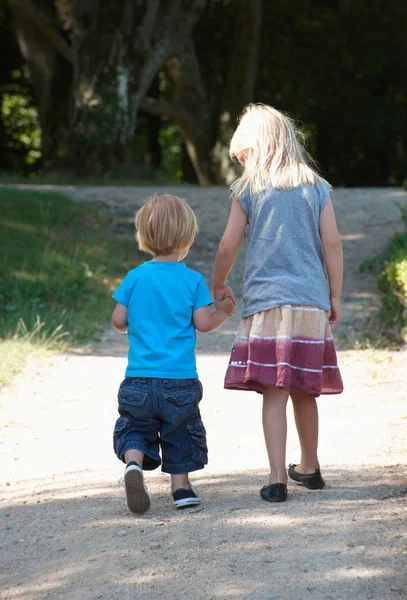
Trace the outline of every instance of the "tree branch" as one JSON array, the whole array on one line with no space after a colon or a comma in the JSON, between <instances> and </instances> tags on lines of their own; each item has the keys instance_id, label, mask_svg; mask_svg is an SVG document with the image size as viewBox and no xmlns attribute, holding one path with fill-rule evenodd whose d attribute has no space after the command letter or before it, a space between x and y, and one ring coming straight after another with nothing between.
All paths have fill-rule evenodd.
<instances>
[{"instance_id":1,"label":"tree branch","mask_svg":"<svg viewBox=\"0 0 407 600\"><path fill-rule=\"evenodd\" d=\"M62 35L61 35L52 19L46 14L31 0L10 0L11 7L15 7L24 12L27 17L31 19L44 34L58 53L65 58L71 65L73 61L71 49L69 45Z\"/></svg>"},{"instance_id":2,"label":"tree branch","mask_svg":"<svg viewBox=\"0 0 407 600\"><path fill-rule=\"evenodd\" d=\"M200 16L207 3L207 0L184 0L183 6L183 10L187 21L189 25L189 30L191 31L193 27L194 27Z\"/></svg>"},{"instance_id":3,"label":"tree branch","mask_svg":"<svg viewBox=\"0 0 407 600\"><path fill-rule=\"evenodd\" d=\"M152 115L157 116L163 116L175 121L178 122L182 120L182 109L175 104L169 103L163 100L145 96L140 104L140 108L145 112Z\"/></svg>"}]
</instances>

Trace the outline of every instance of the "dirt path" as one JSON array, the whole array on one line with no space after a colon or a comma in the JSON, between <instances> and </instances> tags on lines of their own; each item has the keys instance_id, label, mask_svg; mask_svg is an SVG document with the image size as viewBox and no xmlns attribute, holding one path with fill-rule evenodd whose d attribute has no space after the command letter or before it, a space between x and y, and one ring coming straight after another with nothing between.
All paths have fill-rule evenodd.
<instances>
[{"instance_id":1,"label":"dirt path","mask_svg":"<svg viewBox=\"0 0 407 600\"><path fill-rule=\"evenodd\" d=\"M152 599L203 600L215 599L302 600L404 599L407 593L406 476L407 455L404 438L407 420L407 394L405 382L407 351L349 351L359 317L375 306L374 276L359 273L359 263L382 249L400 222L396 202L407 204L406 196L401 190L338 190L333 197L345 250L344 321L336 331L342 350L339 357L346 388L344 395L320 398L321 430L320 456L329 487L321 492L311 492L290 484L290 501L278 507L263 502L257 492L266 479L267 463L260 426L260 401L256 395L222 390L222 379L238 316L216 334L200 337L198 363L205 390L202 412L209 434L210 466L192 477L206 500L202 508L186 512L174 512L168 493L168 477L157 472L147 476L153 499L152 510L139 518L128 513L123 500L123 488L116 484L123 471L110 447L111 429L116 416L115 395L125 367L125 344L123 338L108 331L100 345L30 365L25 375L0 396L2 426L0 471L1 477L0 597L15 600L65 599L72 600ZM187 198L195 209L202 230L188 262L209 277L216 245L227 218L228 202L223 189L184 188L172 191ZM139 205L151 189L67 188L72 197L106 201L113 208ZM298 460L298 446L290 413L287 460ZM239 293L244 257L242 252L230 281ZM131 224L123 222L114 227L130 231Z\"/></svg>"}]
</instances>

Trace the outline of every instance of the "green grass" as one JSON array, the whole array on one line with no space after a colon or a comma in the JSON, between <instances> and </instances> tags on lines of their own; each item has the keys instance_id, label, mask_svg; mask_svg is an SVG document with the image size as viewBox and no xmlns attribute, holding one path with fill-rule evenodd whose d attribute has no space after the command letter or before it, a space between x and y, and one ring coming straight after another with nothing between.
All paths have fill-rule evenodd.
<instances>
[{"instance_id":1,"label":"green grass","mask_svg":"<svg viewBox=\"0 0 407 600\"><path fill-rule=\"evenodd\" d=\"M94 339L108 323L114 304L109 296L125 273L139 263L140 257L129 226L124 237L114 233L114 220L121 216L112 216L106 208L93 204L77 203L59 194L0 189L1 218L0 227L0 384L6 383L23 367L25 359L31 353L62 349Z\"/></svg>"},{"instance_id":2,"label":"green grass","mask_svg":"<svg viewBox=\"0 0 407 600\"><path fill-rule=\"evenodd\" d=\"M391 242L381 255L366 261L361 265L361 271L371 271L377 273L377 280L381 303L379 311L370 319L368 335L372 334L381 344L389 342L402 343L407 343L407 208L401 208L402 221L404 225L404 231L395 234Z\"/></svg>"},{"instance_id":3,"label":"green grass","mask_svg":"<svg viewBox=\"0 0 407 600\"><path fill-rule=\"evenodd\" d=\"M177 186L185 186L189 185L176 178L172 178L161 171L150 170L144 173L135 172L134 176L116 176L109 174L102 174L98 176L80 177L67 171L36 172L29 175L16 172L8 173L0 172L0 184L8 185L13 184L42 185L63 185L86 186L118 186L122 187L131 186L166 186L170 185Z\"/></svg>"}]
</instances>

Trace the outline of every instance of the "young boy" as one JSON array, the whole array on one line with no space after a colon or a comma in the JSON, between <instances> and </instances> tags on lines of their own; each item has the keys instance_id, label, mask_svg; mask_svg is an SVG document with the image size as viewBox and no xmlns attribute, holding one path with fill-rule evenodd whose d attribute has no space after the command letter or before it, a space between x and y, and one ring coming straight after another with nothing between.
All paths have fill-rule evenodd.
<instances>
[{"instance_id":1,"label":"young boy","mask_svg":"<svg viewBox=\"0 0 407 600\"><path fill-rule=\"evenodd\" d=\"M173 504L178 508L200 504L202 500L197 491L189 482L188 472L202 469L207 462L206 432L200 415L199 406L203 390L197 374L195 357L196 331L209 332L219 327L234 311L234 303L229 299L213 302L203 276L180 262L187 254L198 231L196 217L186 202L174 196L163 194L148 198L136 215L137 239L140 249L151 254L153 259L130 271L112 296L118 303L113 311L112 323L117 331L129 334L128 367L118 393L119 413L114 432L114 449L116 454L126 465L124 480L128 509L134 513L143 513L150 507L150 496L144 483L143 470L153 470L161 464L159 448L162 455L162 471L171 474Z\"/></svg>"}]
</instances>

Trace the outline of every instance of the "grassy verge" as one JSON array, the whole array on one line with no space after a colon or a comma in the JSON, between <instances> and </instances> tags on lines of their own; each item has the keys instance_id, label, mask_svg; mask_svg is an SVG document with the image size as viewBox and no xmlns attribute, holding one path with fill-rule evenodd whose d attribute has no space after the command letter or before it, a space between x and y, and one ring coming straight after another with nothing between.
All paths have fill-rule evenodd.
<instances>
[{"instance_id":1,"label":"grassy verge","mask_svg":"<svg viewBox=\"0 0 407 600\"><path fill-rule=\"evenodd\" d=\"M381 301L381 309L371 318L369 335L375 337L379 343L407 343L407 209L402 207L401 211L404 228L404 232L395 234L391 242L382 254L375 258L364 262L361 266L361 271L372 271L377 273L378 288Z\"/></svg>"},{"instance_id":2,"label":"grassy verge","mask_svg":"<svg viewBox=\"0 0 407 600\"><path fill-rule=\"evenodd\" d=\"M130 231L123 237L115 234L113 218L106 208L93 204L77 203L59 194L0 189L1 214L0 219L0 385L9 382L14 374L22 368L27 357L30 353L58 350L93 339L108 322L113 306L110 294L128 269L136 266L140 259Z\"/></svg>"},{"instance_id":3,"label":"grassy verge","mask_svg":"<svg viewBox=\"0 0 407 600\"><path fill-rule=\"evenodd\" d=\"M118 186L122 187L131 186L166 186L171 185L180 186L189 185L176 178L171 178L163 172L150 170L144 174L135 174L135 176L116 176L108 174L98 176L80 177L67 171L39 172L30 175L12 172L12 173L0 172L0 184L6 185L13 184L42 185L63 185L86 186Z\"/></svg>"}]
</instances>

